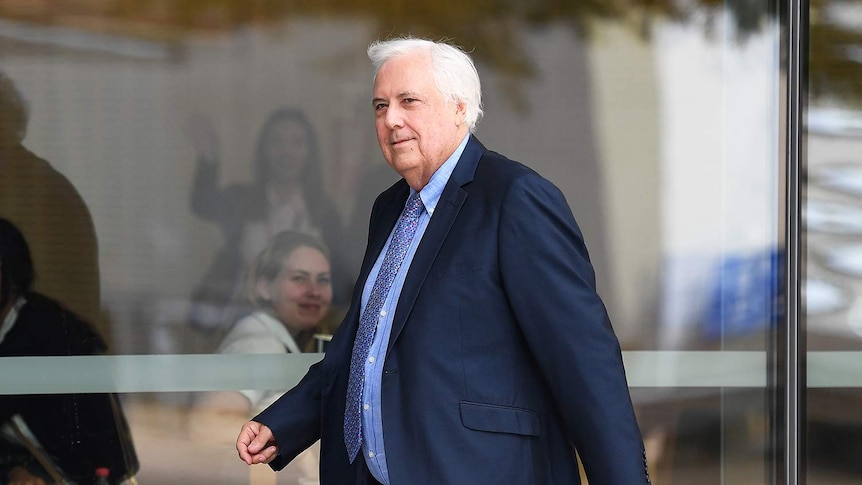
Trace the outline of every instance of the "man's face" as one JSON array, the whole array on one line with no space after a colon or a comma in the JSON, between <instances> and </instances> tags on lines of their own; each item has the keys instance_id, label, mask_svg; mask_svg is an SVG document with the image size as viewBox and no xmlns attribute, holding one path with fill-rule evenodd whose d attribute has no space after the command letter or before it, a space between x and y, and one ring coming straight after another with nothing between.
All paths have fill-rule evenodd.
<instances>
[{"instance_id":1,"label":"man's face","mask_svg":"<svg viewBox=\"0 0 862 485\"><path fill-rule=\"evenodd\" d=\"M464 122L464 106L448 102L437 88L433 76L430 54L420 51L391 58L382 65L376 76L373 92L373 103L376 120L376 130L379 144L386 160L414 189L419 190L429 181L431 176L454 151L469 130Z\"/></svg>"}]
</instances>

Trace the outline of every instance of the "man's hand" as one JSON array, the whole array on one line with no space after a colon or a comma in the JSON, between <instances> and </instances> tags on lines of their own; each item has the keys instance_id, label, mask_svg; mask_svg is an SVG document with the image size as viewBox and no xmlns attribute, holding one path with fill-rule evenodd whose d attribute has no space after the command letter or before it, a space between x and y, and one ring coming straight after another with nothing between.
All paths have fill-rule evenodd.
<instances>
[{"instance_id":1,"label":"man's hand","mask_svg":"<svg viewBox=\"0 0 862 485\"><path fill-rule=\"evenodd\" d=\"M238 453L240 459L249 465L264 463L268 463L274 459L278 452L271 429L260 423L253 421L248 421L242 428L237 439L236 446Z\"/></svg>"}]
</instances>

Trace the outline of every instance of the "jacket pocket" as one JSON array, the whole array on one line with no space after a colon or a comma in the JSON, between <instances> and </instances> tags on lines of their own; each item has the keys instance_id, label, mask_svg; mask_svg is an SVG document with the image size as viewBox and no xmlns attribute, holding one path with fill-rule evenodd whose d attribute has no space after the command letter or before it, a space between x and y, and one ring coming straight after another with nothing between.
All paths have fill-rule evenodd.
<instances>
[{"instance_id":1,"label":"jacket pocket","mask_svg":"<svg viewBox=\"0 0 862 485\"><path fill-rule=\"evenodd\" d=\"M434 276L438 279L444 279L466 275L482 271L484 268L481 262L473 261L467 261L465 262L457 262L446 265L438 270L435 270Z\"/></svg>"},{"instance_id":2,"label":"jacket pocket","mask_svg":"<svg viewBox=\"0 0 862 485\"><path fill-rule=\"evenodd\" d=\"M467 428L480 431L507 433L532 436L539 436L541 433L539 415L534 411L528 409L465 401L460 401L460 411L462 423Z\"/></svg>"}]
</instances>

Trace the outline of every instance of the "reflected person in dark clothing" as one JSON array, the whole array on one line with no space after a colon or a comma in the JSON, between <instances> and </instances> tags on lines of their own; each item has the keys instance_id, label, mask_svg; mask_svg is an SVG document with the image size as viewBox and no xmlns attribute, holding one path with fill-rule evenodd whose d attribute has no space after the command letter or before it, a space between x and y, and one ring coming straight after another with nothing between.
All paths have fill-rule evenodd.
<instances>
[{"instance_id":1,"label":"reflected person in dark clothing","mask_svg":"<svg viewBox=\"0 0 862 485\"><path fill-rule=\"evenodd\" d=\"M16 484L65 483L70 480L79 484L92 483L96 468L107 467L110 471L111 483L117 483L134 475L139 467L126 422L115 394L42 394L38 395L0 395L0 483ZM31 290L35 273L28 246L21 232L8 220L0 218L0 357L95 355L105 352L106 345L96 331L82 319L53 300Z\"/></svg>"},{"instance_id":2,"label":"reflected person in dark clothing","mask_svg":"<svg viewBox=\"0 0 862 485\"><path fill-rule=\"evenodd\" d=\"M0 215L17 225L29 243L34 262L43 275L36 284L35 290L53 298L94 325L110 341L110 334L107 323L102 317L100 305L100 283L97 240L92 217L80 194L65 176L23 146L28 124L28 110L25 102L12 80L0 70Z\"/></svg>"},{"instance_id":3,"label":"reflected person in dark clothing","mask_svg":"<svg viewBox=\"0 0 862 485\"><path fill-rule=\"evenodd\" d=\"M200 328L215 328L234 321L244 313L243 309L225 308L240 296L243 280L243 271L274 235L285 230L293 230L318 236L330 247L334 273L342 272L344 265L339 248L344 244L340 217L323 187L322 168L315 131L304 113L296 109L282 108L272 113L263 125L257 142L254 163L254 176L251 184L237 184L219 187L220 157L216 132L208 120L196 119L189 126L188 133L197 152L198 161L191 193L191 206L195 214L218 224L223 236L223 243L197 289L193 293L191 324ZM336 303L346 298L349 287L335 288Z\"/></svg>"}]
</instances>

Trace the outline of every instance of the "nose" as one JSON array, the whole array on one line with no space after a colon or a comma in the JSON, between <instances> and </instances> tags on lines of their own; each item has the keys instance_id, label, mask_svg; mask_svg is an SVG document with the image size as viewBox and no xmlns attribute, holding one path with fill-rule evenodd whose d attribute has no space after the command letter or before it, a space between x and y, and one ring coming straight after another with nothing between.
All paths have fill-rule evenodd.
<instances>
[{"instance_id":1,"label":"nose","mask_svg":"<svg viewBox=\"0 0 862 485\"><path fill-rule=\"evenodd\" d=\"M309 296L314 298L318 298L322 295L323 289L325 285L320 283L312 282L307 286L307 292Z\"/></svg>"},{"instance_id":2,"label":"nose","mask_svg":"<svg viewBox=\"0 0 862 485\"><path fill-rule=\"evenodd\" d=\"M386 111L384 121L387 128L391 129L395 129L403 127L403 114L400 109L396 106L391 105L386 108Z\"/></svg>"}]
</instances>

